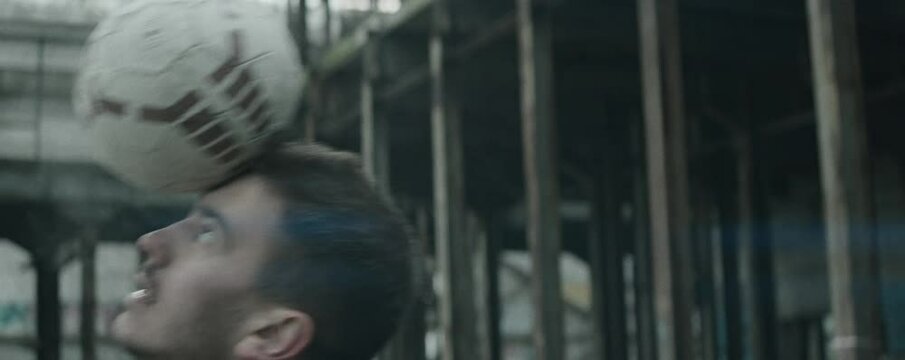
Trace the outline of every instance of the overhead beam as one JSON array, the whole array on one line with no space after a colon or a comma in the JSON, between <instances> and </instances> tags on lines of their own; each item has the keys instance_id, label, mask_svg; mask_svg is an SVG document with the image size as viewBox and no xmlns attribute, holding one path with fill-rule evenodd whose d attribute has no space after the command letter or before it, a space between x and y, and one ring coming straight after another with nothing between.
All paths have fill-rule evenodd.
<instances>
[{"instance_id":1,"label":"overhead beam","mask_svg":"<svg viewBox=\"0 0 905 360\"><path fill-rule=\"evenodd\" d=\"M560 277L559 258L561 250L560 223L558 211L559 195L554 113L552 20L550 12L551 4L545 1L517 0L516 5L518 52L520 83L522 139L526 200L528 211L526 230L532 261L532 279L531 284L534 309L533 337L537 360L557 360L565 357L563 314L563 307L560 289Z\"/></svg>"},{"instance_id":2,"label":"overhead beam","mask_svg":"<svg viewBox=\"0 0 905 360\"><path fill-rule=\"evenodd\" d=\"M3 19L0 23L0 39L28 40L33 41L41 39L50 43L62 43L81 44L85 42L96 24L92 23L77 23L71 24L49 21L19 20L13 20Z\"/></svg>"},{"instance_id":3,"label":"overhead beam","mask_svg":"<svg viewBox=\"0 0 905 360\"><path fill-rule=\"evenodd\" d=\"M138 190L121 182L93 163L68 163L48 161L42 164L31 161L18 161L0 160L0 197L6 202L16 202L35 203L44 201L62 206L73 204L97 204L175 207L188 207L192 202L193 198L192 194L166 195ZM53 180L44 186L39 182L41 170L45 172L44 176Z\"/></svg>"},{"instance_id":4,"label":"overhead beam","mask_svg":"<svg viewBox=\"0 0 905 360\"><path fill-rule=\"evenodd\" d=\"M870 187L868 151L858 44L856 30L854 0L807 0L808 15L822 189L832 316L836 328L830 345L837 360L868 360L879 359L882 352L878 287L878 270Z\"/></svg>"},{"instance_id":5,"label":"overhead beam","mask_svg":"<svg viewBox=\"0 0 905 360\"><path fill-rule=\"evenodd\" d=\"M675 0L639 0L638 7L645 127L646 131L651 249L653 272L655 316L657 324L657 357L662 360L691 360L693 355L693 330L691 324L693 293L691 274L688 182L681 59L679 38L678 13Z\"/></svg>"}]
</instances>

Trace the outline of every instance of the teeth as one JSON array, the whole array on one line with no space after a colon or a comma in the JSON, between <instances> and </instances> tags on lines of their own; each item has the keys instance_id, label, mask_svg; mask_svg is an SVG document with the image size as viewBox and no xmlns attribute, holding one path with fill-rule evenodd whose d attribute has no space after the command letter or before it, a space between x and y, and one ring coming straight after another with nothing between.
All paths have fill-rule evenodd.
<instances>
[{"instance_id":1,"label":"teeth","mask_svg":"<svg viewBox=\"0 0 905 360\"><path fill-rule=\"evenodd\" d=\"M146 289L142 289L134 291L128 295L135 300L143 300L149 298L151 294L149 293L151 292Z\"/></svg>"}]
</instances>

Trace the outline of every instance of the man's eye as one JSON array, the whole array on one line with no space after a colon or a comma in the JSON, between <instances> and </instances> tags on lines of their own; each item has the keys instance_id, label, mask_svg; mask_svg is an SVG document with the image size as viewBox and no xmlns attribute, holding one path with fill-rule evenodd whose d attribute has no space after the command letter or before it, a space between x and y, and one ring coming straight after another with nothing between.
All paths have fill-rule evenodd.
<instances>
[{"instance_id":1,"label":"man's eye","mask_svg":"<svg viewBox=\"0 0 905 360\"><path fill-rule=\"evenodd\" d=\"M196 242L203 243L213 242L218 240L218 236L215 230L215 226L208 221L204 221L201 225L201 228L199 232L196 236Z\"/></svg>"},{"instance_id":2,"label":"man's eye","mask_svg":"<svg viewBox=\"0 0 905 360\"><path fill-rule=\"evenodd\" d=\"M215 232L211 229L203 229L196 237L196 242L203 243L207 243L211 242L216 241L216 236Z\"/></svg>"}]
</instances>

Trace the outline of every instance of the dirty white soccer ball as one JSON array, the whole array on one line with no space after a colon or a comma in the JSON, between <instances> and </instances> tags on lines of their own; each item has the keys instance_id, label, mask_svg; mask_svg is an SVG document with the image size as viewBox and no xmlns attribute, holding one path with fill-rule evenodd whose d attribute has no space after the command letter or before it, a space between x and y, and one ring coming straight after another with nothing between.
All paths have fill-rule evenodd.
<instances>
[{"instance_id":1,"label":"dirty white soccer ball","mask_svg":"<svg viewBox=\"0 0 905 360\"><path fill-rule=\"evenodd\" d=\"M110 15L99 24L89 38L74 90L74 103L77 115L87 120L96 144L98 161L114 174L135 185L149 189L175 192L204 190L242 169L246 161L259 153L264 142L278 130L288 124L295 113L303 81L297 50L283 18L273 10L256 3L242 0L139 0Z\"/></svg>"}]
</instances>

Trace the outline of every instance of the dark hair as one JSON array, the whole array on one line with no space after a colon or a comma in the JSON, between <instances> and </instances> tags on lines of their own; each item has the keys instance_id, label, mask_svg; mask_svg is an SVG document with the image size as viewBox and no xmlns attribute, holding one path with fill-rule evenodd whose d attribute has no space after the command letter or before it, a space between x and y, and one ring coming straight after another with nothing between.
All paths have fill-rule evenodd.
<instances>
[{"instance_id":1,"label":"dark hair","mask_svg":"<svg viewBox=\"0 0 905 360\"><path fill-rule=\"evenodd\" d=\"M315 325L315 336L300 358L307 360L365 360L373 358L394 332L412 298L413 286L411 236L401 215L364 174L358 157L350 153L335 151L322 145L279 145L266 151L245 173L260 176L279 194L287 207L281 221L282 239L259 275L258 290L267 298L303 311L313 318Z\"/></svg>"}]
</instances>

